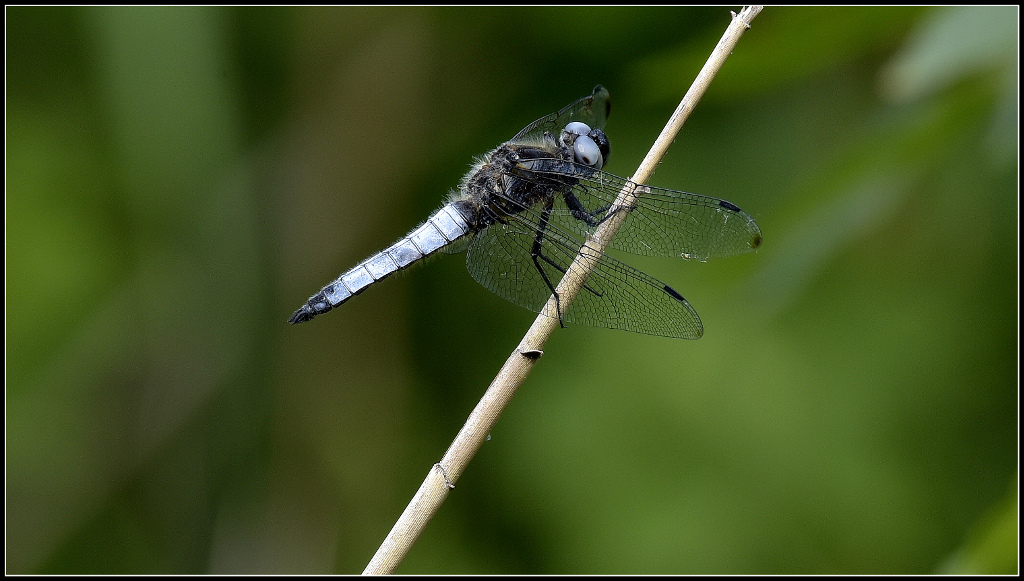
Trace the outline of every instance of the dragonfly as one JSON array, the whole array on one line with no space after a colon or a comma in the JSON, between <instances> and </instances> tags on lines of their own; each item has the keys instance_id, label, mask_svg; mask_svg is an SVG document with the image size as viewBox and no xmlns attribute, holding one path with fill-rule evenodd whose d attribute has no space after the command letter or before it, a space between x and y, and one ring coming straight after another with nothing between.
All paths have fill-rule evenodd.
<instances>
[{"instance_id":1,"label":"dragonfly","mask_svg":"<svg viewBox=\"0 0 1024 581\"><path fill-rule=\"evenodd\" d=\"M425 221L389 247L358 264L322 288L290 317L289 322L299 324L332 310L379 281L436 252L457 253L465 251L467 270L476 281L502 298L538 313L553 295L560 325L573 324L617 329L658 336L697 339L703 335L703 324L692 305L672 287L606 254L589 252L582 256L594 266L576 298L563 309L556 288L568 269L596 228L620 211L627 215L610 247L638 255L683 257L700 261L755 251L762 243L762 234L754 219L734 204L721 199L639 184L603 171L610 154L610 142L603 130L611 107L608 90L599 84L591 93L525 127L511 139L478 159L445 204ZM634 188L636 203L631 208L616 205L616 198L626 186Z\"/></svg>"}]
</instances>

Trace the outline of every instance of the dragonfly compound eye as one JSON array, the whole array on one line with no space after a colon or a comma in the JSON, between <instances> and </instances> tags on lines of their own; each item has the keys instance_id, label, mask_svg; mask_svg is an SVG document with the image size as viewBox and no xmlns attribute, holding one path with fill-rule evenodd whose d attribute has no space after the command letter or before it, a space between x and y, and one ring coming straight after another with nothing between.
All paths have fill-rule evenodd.
<instances>
[{"instance_id":1,"label":"dragonfly compound eye","mask_svg":"<svg viewBox=\"0 0 1024 581\"><path fill-rule=\"evenodd\" d=\"M567 124L564 130L569 133L577 135L586 135L590 133L591 129L587 124L580 122L572 122Z\"/></svg>"},{"instance_id":2,"label":"dragonfly compound eye","mask_svg":"<svg viewBox=\"0 0 1024 581\"><path fill-rule=\"evenodd\" d=\"M603 159L600 149L595 141L590 137L586 135L581 135L576 139L573 147L576 159L581 163L591 167L601 168L603 165Z\"/></svg>"}]
</instances>

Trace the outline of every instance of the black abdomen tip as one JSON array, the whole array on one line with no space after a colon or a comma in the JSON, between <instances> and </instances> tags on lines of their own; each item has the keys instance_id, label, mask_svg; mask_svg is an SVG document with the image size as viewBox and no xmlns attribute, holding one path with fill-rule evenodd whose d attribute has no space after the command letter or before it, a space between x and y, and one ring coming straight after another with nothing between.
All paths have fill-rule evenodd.
<instances>
[{"instance_id":1,"label":"black abdomen tip","mask_svg":"<svg viewBox=\"0 0 1024 581\"><path fill-rule=\"evenodd\" d=\"M305 322L309 320L315 316L315 313L311 312L308 306L303 306L294 313L288 320L289 323L294 324Z\"/></svg>"},{"instance_id":2,"label":"black abdomen tip","mask_svg":"<svg viewBox=\"0 0 1024 581\"><path fill-rule=\"evenodd\" d=\"M317 315L330 309L330 308L318 311L316 310L307 303L297 310L293 314L289 319L288 322L294 324L302 323L310 320Z\"/></svg>"}]
</instances>

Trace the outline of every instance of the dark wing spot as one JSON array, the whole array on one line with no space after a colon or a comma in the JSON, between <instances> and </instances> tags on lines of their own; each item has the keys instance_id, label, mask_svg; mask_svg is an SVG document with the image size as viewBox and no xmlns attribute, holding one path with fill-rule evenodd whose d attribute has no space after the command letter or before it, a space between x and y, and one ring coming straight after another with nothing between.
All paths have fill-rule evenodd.
<instances>
[{"instance_id":1,"label":"dark wing spot","mask_svg":"<svg viewBox=\"0 0 1024 581\"><path fill-rule=\"evenodd\" d=\"M672 288L666 285L664 289L668 294L680 302L686 303L685 298Z\"/></svg>"},{"instance_id":2,"label":"dark wing spot","mask_svg":"<svg viewBox=\"0 0 1024 581\"><path fill-rule=\"evenodd\" d=\"M735 212L741 212L740 208L729 202L724 200L720 200L719 204L726 209Z\"/></svg>"}]
</instances>

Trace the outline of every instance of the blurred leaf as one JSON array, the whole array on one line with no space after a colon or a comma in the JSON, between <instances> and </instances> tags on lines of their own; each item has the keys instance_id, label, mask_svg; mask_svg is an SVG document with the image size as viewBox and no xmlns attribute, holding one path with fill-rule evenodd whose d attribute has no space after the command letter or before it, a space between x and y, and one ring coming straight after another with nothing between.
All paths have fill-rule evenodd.
<instances>
[{"instance_id":1,"label":"blurred leaf","mask_svg":"<svg viewBox=\"0 0 1024 581\"><path fill-rule=\"evenodd\" d=\"M778 89L796 80L859 58L885 44L895 41L920 10L920 8L866 7L853 10L841 7L810 7L790 8L769 6L757 17L721 73L716 78L708 97L715 99L736 99L744 96ZM631 66L631 84L645 88L641 96L652 102L680 98L704 64L728 23L723 13L720 29L708 28L698 37L689 36L676 48L639 59Z\"/></svg>"},{"instance_id":2,"label":"blurred leaf","mask_svg":"<svg viewBox=\"0 0 1024 581\"><path fill-rule=\"evenodd\" d=\"M976 523L963 546L947 559L937 573L945 575L1019 575L1019 495L1018 482L1015 480L1007 495L983 517Z\"/></svg>"},{"instance_id":3,"label":"blurred leaf","mask_svg":"<svg viewBox=\"0 0 1024 581\"><path fill-rule=\"evenodd\" d=\"M882 71L880 84L883 95L897 102L919 99L964 77L989 68L1005 67L1010 74L1016 67L1015 50L1018 32L1019 7L961 6L942 8L934 11L918 26L901 50Z\"/></svg>"}]
</instances>

